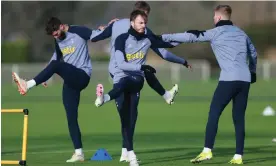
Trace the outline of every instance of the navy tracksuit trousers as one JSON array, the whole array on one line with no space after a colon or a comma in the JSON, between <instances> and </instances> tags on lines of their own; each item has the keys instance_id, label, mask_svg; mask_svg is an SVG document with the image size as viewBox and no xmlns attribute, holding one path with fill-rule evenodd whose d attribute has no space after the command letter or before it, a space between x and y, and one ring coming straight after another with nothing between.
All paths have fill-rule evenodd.
<instances>
[{"instance_id":1,"label":"navy tracksuit trousers","mask_svg":"<svg viewBox=\"0 0 276 166\"><path fill-rule=\"evenodd\" d=\"M123 139L123 148L125 148L129 151L133 150L133 138L135 130L136 123L138 115L138 107L140 96L140 92L143 87L144 83L144 78L141 76L130 76L128 77L122 78L119 82L119 83L114 84L114 85L113 89L109 92L111 99L115 99L116 104L118 112L120 116L121 124L121 132ZM111 77L113 77L112 74Z\"/></svg>"},{"instance_id":2,"label":"navy tracksuit trousers","mask_svg":"<svg viewBox=\"0 0 276 166\"><path fill-rule=\"evenodd\" d=\"M90 77L83 70L79 69L72 65L67 63L55 60L54 60L49 63L47 67L38 74L34 79L36 83L36 85L38 85L46 81L54 75L55 73L62 77L64 81L62 94L63 102L66 112L68 124L69 132L75 149L83 148L82 147L81 133L80 131L78 123L78 109L80 98L80 94L82 90L86 88L89 83L90 79Z\"/></svg>"},{"instance_id":3,"label":"navy tracksuit trousers","mask_svg":"<svg viewBox=\"0 0 276 166\"><path fill-rule=\"evenodd\" d=\"M218 85L214 93L212 101L210 106L210 110L207 124L206 128L205 143L205 147L212 149L214 145L215 139L217 132L219 119L222 112L231 100L233 104L232 113L233 122L235 127L236 141L236 154L243 154L244 147L245 131L245 112L247 107L247 103L250 86L250 82L236 81L219 81Z\"/></svg>"}]
</instances>

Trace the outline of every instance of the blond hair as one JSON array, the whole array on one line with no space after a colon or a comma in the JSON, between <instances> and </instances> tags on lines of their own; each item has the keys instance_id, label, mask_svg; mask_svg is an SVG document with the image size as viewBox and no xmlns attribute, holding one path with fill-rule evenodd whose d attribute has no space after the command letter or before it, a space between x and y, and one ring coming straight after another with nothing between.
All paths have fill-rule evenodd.
<instances>
[{"instance_id":1,"label":"blond hair","mask_svg":"<svg viewBox=\"0 0 276 166\"><path fill-rule=\"evenodd\" d=\"M232 10L230 6L228 5L219 5L215 8L215 12L218 12L225 16L228 20L229 19L231 18Z\"/></svg>"}]
</instances>

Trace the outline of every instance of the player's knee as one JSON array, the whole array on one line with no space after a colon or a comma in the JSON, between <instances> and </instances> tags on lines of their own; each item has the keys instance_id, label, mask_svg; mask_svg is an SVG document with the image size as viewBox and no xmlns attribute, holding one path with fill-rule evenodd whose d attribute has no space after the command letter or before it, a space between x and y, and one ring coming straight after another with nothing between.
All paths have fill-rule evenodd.
<instances>
[{"instance_id":1,"label":"player's knee","mask_svg":"<svg viewBox=\"0 0 276 166\"><path fill-rule=\"evenodd\" d=\"M153 73L148 72L144 72L146 80L149 85L154 85L157 78L156 77Z\"/></svg>"},{"instance_id":2,"label":"player's knee","mask_svg":"<svg viewBox=\"0 0 276 166\"><path fill-rule=\"evenodd\" d=\"M224 108L222 104L216 103L215 104L211 104L209 113L209 117L210 115L215 116L220 116L220 115Z\"/></svg>"},{"instance_id":3,"label":"player's knee","mask_svg":"<svg viewBox=\"0 0 276 166\"><path fill-rule=\"evenodd\" d=\"M208 121L215 122L217 122L220 116L220 115L219 111L210 111L209 114Z\"/></svg>"},{"instance_id":4,"label":"player's knee","mask_svg":"<svg viewBox=\"0 0 276 166\"><path fill-rule=\"evenodd\" d=\"M150 72L146 70L145 72L144 70L145 77L154 77L155 76L154 73Z\"/></svg>"}]
</instances>

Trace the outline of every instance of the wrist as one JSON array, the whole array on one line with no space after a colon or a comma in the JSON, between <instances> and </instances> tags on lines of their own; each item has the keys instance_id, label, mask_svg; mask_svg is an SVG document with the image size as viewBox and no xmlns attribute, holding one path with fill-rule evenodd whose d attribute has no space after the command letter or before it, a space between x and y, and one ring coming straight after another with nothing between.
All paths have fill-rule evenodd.
<instances>
[{"instance_id":1,"label":"wrist","mask_svg":"<svg viewBox=\"0 0 276 166\"><path fill-rule=\"evenodd\" d=\"M185 66L189 65L188 64L188 62L186 61L182 64Z\"/></svg>"}]
</instances>

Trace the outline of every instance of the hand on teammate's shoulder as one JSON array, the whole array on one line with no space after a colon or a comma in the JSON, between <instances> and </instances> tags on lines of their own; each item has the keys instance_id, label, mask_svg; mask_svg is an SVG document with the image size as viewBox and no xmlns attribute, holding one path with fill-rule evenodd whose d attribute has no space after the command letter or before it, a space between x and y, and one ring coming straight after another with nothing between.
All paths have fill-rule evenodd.
<instances>
[{"instance_id":1,"label":"hand on teammate's shoulder","mask_svg":"<svg viewBox=\"0 0 276 166\"><path fill-rule=\"evenodd\" d=\"M111 20L108 24L109 25L113 23L114 22L118 21L120 19L117 18L115 18Z\"/></svg>"}]
</instances>

